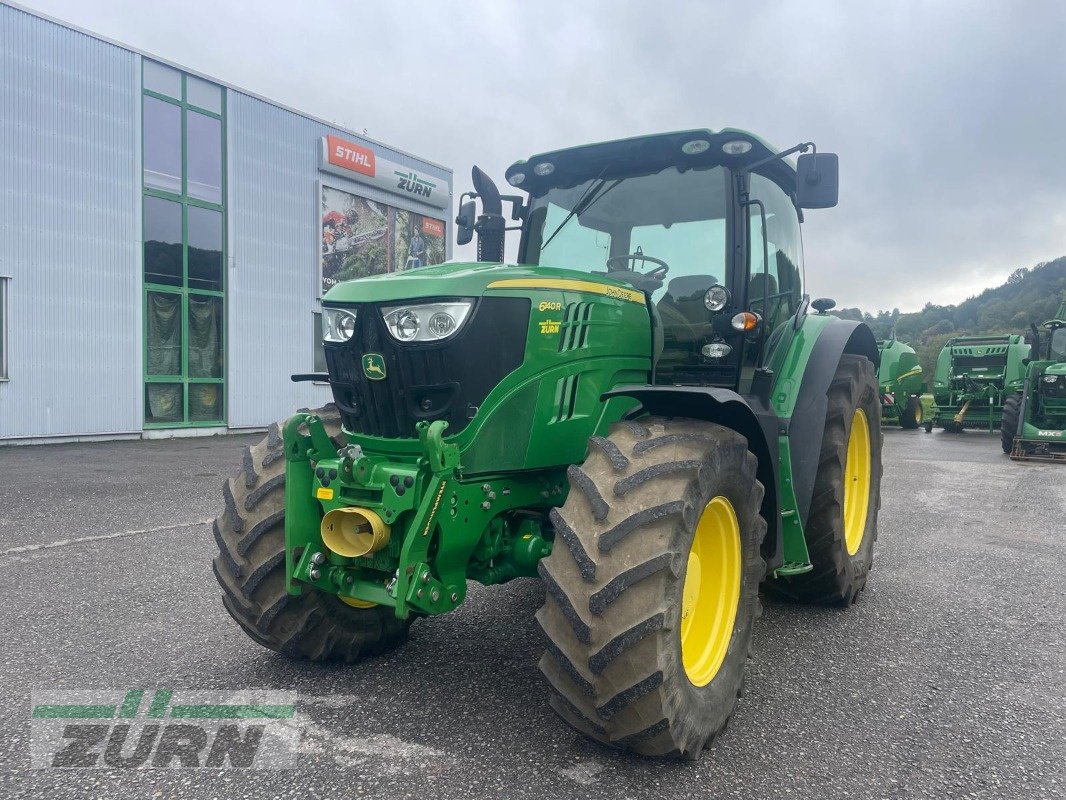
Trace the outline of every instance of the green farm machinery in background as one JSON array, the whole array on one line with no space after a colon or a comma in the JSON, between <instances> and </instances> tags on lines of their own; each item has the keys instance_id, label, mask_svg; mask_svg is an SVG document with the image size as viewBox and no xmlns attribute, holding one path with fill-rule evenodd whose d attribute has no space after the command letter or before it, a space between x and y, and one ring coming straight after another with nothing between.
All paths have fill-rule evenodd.
<instances>
[{"instance_id":1,"label":"green farm machinery in background","mask_svg":"<svg viewBox=\"0 0 1066 800\"><path fill-rule=\"evenodd\" d=\"M1027 366L1022 390L1007 397L1004 405L1001 433L1003 450L1016 460L1038 460L1066 462L1066 299L1057 310L1056 317L1043 323L1044 334L1036 327L1032 326L1032 357Z\"/></svg>"},{"instance_id":2,"label":"green farm machinery in background","mask_svg":"<svg viewBox=\"0 0 1066 800\"><path fill-rule=\"evenodd\" d=\"M897 340L894 335L886 340L881 340L877 343L881 360L878 374L881 396L882 422L896 423L905 429L916 429L924 423L925 415L921 395L925 393L926 387L918 357L913 348Z\"/></svg>"},{"instance_id":3,"label":"green farm machinery in background","mask_svg":"<svg viewBox=\"0 0 1066 800\"><path fill-rule=\"evenodd\" d=\"M1005 401L1011 394L1022 391L1030 343L1022 335L1008 334L1004 335L962 336L949 340L938 356L932 389L936 409L926 420L926 431L931 432L934 427L941 427L950 432L959 432L966 428L993 430L999 428Z\"/></svg>"},{"instance_id":4,"label":"green farm machinery in background","mask_svg":"<svg viewBox=\"0 0 1066 800\"><path fill-rule=\"evenodd\" d=\"M505 195L476 167L473 193L460 199L457 244L477 238L478 262L442 264L337 284L322 298L323 339L328 373L292 376L294 380L329 381L335 402L324 410L299 412L246 452L242 470L224 485L225 509L215 522L215 571L227 610L254 641L292 657L351 663L401 645L413 620L453 612L468 597L468 581L489 585L539 575L547 596L536 617L546 641L540 664L552 708L572 727L597 741L646 755L697 757L726 725L742 687L763 581L794 600L847 606L863 591L872 561L880 496L882 434L877 345L869 326L828 315L834 301L802 294L801 210L836 205L838 160L806 143L778 153L752 134L727 128L655 135L549 152L511 165L506 180L524 195ZM503 263L505 230L521 229L517 264ZM459 720L439 720L440 731L458 730Z\"/></svg>"}]
</instances>

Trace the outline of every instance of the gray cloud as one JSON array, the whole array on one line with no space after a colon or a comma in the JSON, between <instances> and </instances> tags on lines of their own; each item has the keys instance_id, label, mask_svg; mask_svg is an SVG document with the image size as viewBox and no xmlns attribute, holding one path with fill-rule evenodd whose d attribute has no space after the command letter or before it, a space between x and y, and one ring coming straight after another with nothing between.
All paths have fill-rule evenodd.
<instances>
[{"instance_id":1,"label":"gray cloud","mask_svg":"<svg viewBox=\"0 0 1066 800\"><path fill-rule=\"evenodd\" d=\"M507 164L532 153L580 143L690 127L744 127L783 147L808 138L841 156L842 192L838 209L809 213L804 233L811 294L833 296L844 306L915 309L927 301L954 302L1004 278L1012 269L1066 254L1066 163L1060 150L1066 125L1066 4L1059 2L918 3L793 2L548 2L355 3L326 0L301 7L286 3L211 3L198 0L149 7L130 0L36 0L35 8L354 129L455 168L458 191L465 190L474 161L500 179Z\"/></svg>"}]
</instances>

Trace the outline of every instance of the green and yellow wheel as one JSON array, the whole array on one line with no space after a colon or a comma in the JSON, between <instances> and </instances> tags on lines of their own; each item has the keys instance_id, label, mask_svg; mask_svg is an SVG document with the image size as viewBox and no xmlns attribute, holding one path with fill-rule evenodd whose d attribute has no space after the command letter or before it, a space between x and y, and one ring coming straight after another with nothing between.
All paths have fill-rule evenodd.
<instances>
[{"instance_id":1,"label":"green and yellow wheel","mask_svg":"<svg viewBox=\"0 0 1066 800\"><path fill-rule=\"evenodd\" d=\"M900 414L900 426L904 429L917 429L922 425L925 416L924 411L920 397L912 395L908 397L904 407Z\"/></svg>"},{"instance_id":2,"label":"green and yellow wheel","mask_svg":"<svg viewBox=\"0 0 1066 800\"><path fill-rule=\"evenodd\" d=\"M808 573L777 579L771 582L772 589L795 599L816 603L846 605L854 602L864 588L872 561L880 497L882 437L880 427L880 405L876 371L872 362L863 356L844 354L841 359L827 394L827 412L819 460L805 532L812 569Z\"/></svg>"}]
</instances>

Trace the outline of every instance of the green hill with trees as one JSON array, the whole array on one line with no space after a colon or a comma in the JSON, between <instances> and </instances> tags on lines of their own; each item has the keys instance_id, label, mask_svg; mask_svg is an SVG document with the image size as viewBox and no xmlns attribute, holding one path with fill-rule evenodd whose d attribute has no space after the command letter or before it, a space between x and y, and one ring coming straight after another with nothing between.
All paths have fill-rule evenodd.
<instances>
[{"instance_id":1,"label":"green hill with trees","mask_svg":"<svg viewBox=\"0 0 1066 800\"><path fill-rule=\"evenodd\" d=\"M1004 284L984 291L956 305L938 305L928 302L920 312L901 313L898 308L873 314L857 308L841 308L831 312L841 318L866 321L879 339L888 338L894 326L897 339L912 345L918 354L928 381L932 376L937 356L946 342L956 335L1024 333L1031 322L1038 323L1053 317L1066 293L1066 256L1028 268L1021 268L1012 273Z\"/></svg>"}]
</instances>

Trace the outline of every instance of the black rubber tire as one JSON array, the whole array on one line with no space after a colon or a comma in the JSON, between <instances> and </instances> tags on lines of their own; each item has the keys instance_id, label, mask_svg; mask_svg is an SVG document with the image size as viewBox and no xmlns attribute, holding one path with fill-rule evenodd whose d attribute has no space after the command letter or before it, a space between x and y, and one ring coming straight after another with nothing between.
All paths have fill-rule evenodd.
<instances>
[{"instance_id":1,"label":"black rubber tire","mask_svg":"<svg viewBox=\"0 0 1066 800\"><path fill-rule=\"evenodd\" d=\"M757 461L741 435L721 426L696 420L649 418L613 425L607 438L593 437L585 464L569 467L570 490L565 506L550 513L556 533L556 546L538 568L547 588L545 604L536 615L547 641L539 666L550 686L550 705L570 726L599 742L645 755L697 758L726 725L742 687L754 621L760 612L758 587L766 572L760 548L768 526L759 513L764 490L756 478ZM689 681L682 660L680 636L682 594L695 526L708 501L721 494L732 502L741 531L741 586L734 628L723 664L707 685L698 688Z\"/></svg>"},{"instance_id":2,"label":"black rubber tire","mask_svg":"<svg viewBox=\"0 0 1066 800\"><path fill-rule=\"evenodd\" d=\"M812 603L847 606L855 602L865 587L872 562L880 500L882 436L876 370L871 360L862 356L843 354L827 394L828 401L826 421L810 510L805 528L805 534L813 570L804 574L773 580L773 588L797 600ZM871 482L867 518L863 538L855 554L849 556L846 545L843 519L844 475L848 442L855 410L861 407L864 411L870 428Z\"/></svg>"},{"instance_id":3,"label":"black rubber tire","mask_svg":"<svg viewBox=\"0 0 1066 800\"><path fill-rule=\"evenodd\" d=\"M288 595L285 585L284 500L285 484L285 463L280 426L275 422L262 442L246 449L241 470L222 484L226 507L213 523L213 533L219 551L213 562L213 571L222 589L223 606L247 634L260 645L290 657L316 661L339 660L349 663L391 650L405 641L411 621L398 620L390 607L355 608L326 593L305 585L300 595ZM327 430L338 444L343 443L336 406L331 405L312 411L321 417Z\"/></svg>"},{"instance_id":4,"label":"black rubber tire","mask_svg":"<svg viewBox=\"0 0 1066 800\"><path fill-rule=\"evenodd\" d=\"M1008 455L1013 451L1014 441L1018 428L1022 395L1016 392L1008 396L1004 402L1000 425L1002 451Z\"/></svg>"},{"instance_id":5,"label":"black rubber tire","mask_svg":"<svg viewBox=\"0 0 1066 800\"><path fill-rule=\"evenodd\" d=\"M911 395L907 399L903 412L900 415L900 424L901 428L911 430L918 429L921 425L924 419L924 411L919 396Z\"/></svg>"}]
</instances>

